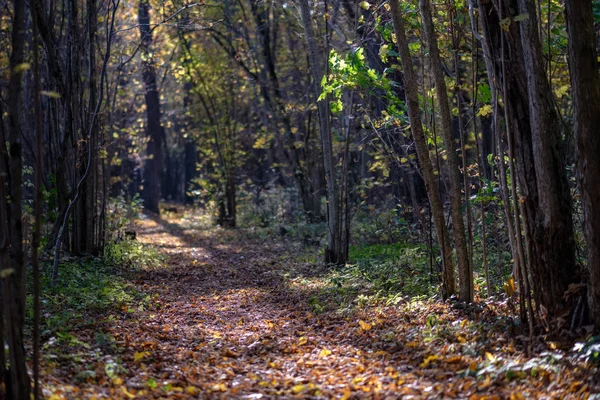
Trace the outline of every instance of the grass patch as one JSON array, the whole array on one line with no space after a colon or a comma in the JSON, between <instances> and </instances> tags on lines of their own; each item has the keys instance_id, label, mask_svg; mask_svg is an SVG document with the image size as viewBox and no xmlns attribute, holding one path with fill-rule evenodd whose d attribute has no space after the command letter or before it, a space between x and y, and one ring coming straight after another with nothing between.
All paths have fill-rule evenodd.
<instances>
[{"instance_id":1,"label":"grass patch","mask_svg":"<svg viewBox=\"0 0 600 400\"><path fill-rule=\"evenodd\" d=\"M52 286L50 267L41 276L41 304L42 312L41 329L43 339L55 335L59 332L63 334L96 325L107 318L113 311L143 309L150 299L148 295L137 291L129 279L139 268L147 266L158 266L162 261L157 252L132 240L125 240L107 245L105 259L89 257L60 262L57 282ZM33 298L31 293L27 299L27 323L33 323Z\"/></svg>"},{"instance_id":2,"label":"grass patch","mask_svg":"<svg viewBox=\"0 0 600 400\"><path fill-rule=\"evenodd\" d=\"M374 303L396 304L403 300L412 300L432 298L438 292L437 284L433 283L429 263L429 254L427 248L422 246L404 243L382 244L351 247L349 256L350 260L349 264L332 269L325 275L318 278L319 284L313 284L313 292L309 298L309 303L314 313L323 313L331 311L343 312L350 311L355 308L363 308Z\"/></svg>"},{"instance_id":3,"label":"grass patch","mask_svg":"<svg viewBox=\"0 0 600 400\"><path fill-rule=\"evenodd\" d=\"M423 296L433 296L437 290L437 285L433 284L435 277L431 275L428 250L425 246L403 243L380 244L358 247L353 246L350 250L350 265L347 269L351 275L361 278L370 285L371 289L380 296L395 296L399 294L410 297Z\"/></svg>"}]
</instances>

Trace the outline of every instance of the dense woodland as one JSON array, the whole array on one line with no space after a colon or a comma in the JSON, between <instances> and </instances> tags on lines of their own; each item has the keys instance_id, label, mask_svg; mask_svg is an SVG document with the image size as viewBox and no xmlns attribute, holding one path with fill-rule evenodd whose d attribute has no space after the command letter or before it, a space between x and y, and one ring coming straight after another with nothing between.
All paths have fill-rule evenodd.
<instances>
[{"instance_id":1,"label":"dense woodland","mask_svg":"<svg viewBox=\"0 0 600 400\"><path fill-rule=\"evenodd\" d=\"M404 394L425 398L534 398L544 390L546 398L585 398L592 390L599 349L595 335L600 327L600 3L587 0L367 0L0 0L0 338L7 351L0 351L0 392L12 399L203 397L399 398ZM429 390L411 392L395 368L408 363L387 346L371 348L387 354L382 370L361 381L351 372L336 378L350 385L338 387L320 377L278 378L252 371L246 387L228 382L251 365L263 336L244 350L224 350L218 335L200 345L240 364L221 378L215 359L197 360L198 378L179 378L156 365L181 362L160 358L150 339L133 346L137 333L126 334L128 311L141 321L162 313L156 303L180 293L171 318L189 319L187 307L213 307L223 320L237 307L234 299L224 305L207 293L251 290L273 290L275 310L296 302L294 343L281 351L295 356L316 340L306 332L313 318L335 330L351 323L361 345L380 346L374 338L385 327L399 340L413 327L424 327L419 369L437 368L447 374L433 379ZM453 339L459 345L501 342L478 337L485 332L508 332L512 356L534 361L546 349L563 350L572 363L553 372L567 381L563 386L536 388L527 380L512 386L488 370L502 360L485 344L470 352L443 335L447 326L465 328L470 318L480 321L469 340L461 333ZM102 356L75 367L65 355L84 349L89 335ZM241 314L239 326L263 312L267 329L277 325L257 301ZM319 291L301 296L276 292L297 284ZM483 386L443 386L452 373ZM213 264L196 257L197 248L212 249ZM387 367L397 372L392 381L375 384ZM90 277L101 277L97 292L86 292ZM315 359L325 360L333 351L321 344ZM161 321L160 328L176 337L174 322ZM107 294L117 282L125 282L122 295ZM401 323L394 316L401 312L418 313ZM136 387L139 371L152 375ZM416 351L411 338L400 351ZM556 379L527 370L533 379ZM272 353L265 368L276 369Z\"/></svg>"}]
</instances>

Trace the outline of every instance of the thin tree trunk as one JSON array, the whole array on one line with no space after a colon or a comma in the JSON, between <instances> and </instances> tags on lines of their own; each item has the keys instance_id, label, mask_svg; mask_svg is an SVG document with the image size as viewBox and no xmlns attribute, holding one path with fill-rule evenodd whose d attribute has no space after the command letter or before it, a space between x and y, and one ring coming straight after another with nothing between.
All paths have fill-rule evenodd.
<instances>
[{"instance_id":1,"label":"thin tree trunk","mask_svg":"<svg viewBox=\"0 0 600 400\"><path fill-rule=\"evenodd\" d=\"M335 166L333 158L333 148L329 117L329 103L327 99L323 99L317 101L319 116L320 130L324 161L324 166L328 197L328 247L326 251L325 262L335 264L343 264L346 260L343 250L341 237L338 237L341 225L341 213L340 202L335 175ZM304 27L311 73L313 78L313 84L315 93L318 99L321 93L320 83L324 75L323 65L325 61L323 56L320 51L314 32L313 28L310 8L307 0L299 0L302 23Z\"/></svg>"},{"instance_id":2,"label":"thin tree trunk","mask_svg":"<svg viewBox=\"0 0 600 400\"><path fill-rule=\"evenodd\" d=\"M456 281L452 256L452 250L444 217L443 209L438 187L435 181L434 172L429 156L429 151L421 120L416 76L413 70L413 64L406 36L405 24L398 0L390 0L394 28L398 44L398 48L403 68L406 102L411 129L417 152L434 222L437 237L440 245L443 262L442 285L442 296L445 300L456 293Z\"/></svg>"},{"instance_id":3,"label":"thin tree trunk","mask_svg":"<svg viewBox=\"0 0 600 400\"><path fill-rule=\"evenodd\" d=\"M520 308L522 319L526 314L529 327L529 343L528 352L531 352L533 344L534 316L532 304L529 275L529 269L526 261L522 240L520 215L528 212L523 202L521 202L517 193L515 165L514 156L514 141L512 127L512 104L508 101L506 97L508 93L507 82L507 74L505 58L505 36L502 32L501 40L501 68L503 80L503 91L505 104L504 111L505 115L506 133L508 143L509 159L509 166L511 174L511 191L513 196L515 224L515 234L520 268L519 272L521 284L520 304ZM528 247L528 261L531 262L531 247L532 241L530 237L526 236ZM502 21L503 13L503 9L501 4L499 17ZM527 216L525 215L523 219L525 224L527 224ZM530 232L526 225L525 233ZM525 314L525 306L527 310Z\"/></svg>"},{"instance_id":4,"label":"thin tree trunk","mask_svg":"<svg viewBox=\"0 0 600 400\"><path fill-rule=\"evenodd\" d=\"M431 67L434 77L438 105L440 116L442 135L445 144L449 171L451 213L453 225L453 234L456 250L459 275L459 295L462 301L473 302L473 273L470 266L465 233L465 227L462 212L461 191L459 161L452 131L451 115L445 79L442 69L441 59L432 19L431 5L429 0L420 0L419 3L427 42L431 60Z\"/></svg>"},{"instance_id":5,"label":"thin tree trunk","mask_svg":"<svg viewBox=\"0 0 600 400\"><path fill-rule=\"evenodd\" d=\"M40 268L39 253L41 233L42 205L42 180L43 172L42 159L43 155L42 150L42 114L40 97L41 85L40 81L37 20L42 16L37 15L35 9L32 12L34 21L33 26L33 47L34 69L34 106L36 135L35 146L35 178L34 209L34 228L32 238L31 260L33 273L33 309L34 313L33 336L33 371L34 385L33 392L35 400L41 399L40 381Z\"/></svg>"},{"instance_id":6,"label":"thin tree trunk","mask_svg":"<svg viewBox=\"0 0 600 400\"><path fill-rule=\"evenodd\" d=\"M8 274L4 280L5 285L6 313L9 352L10 374L12 394L8 394L8 398L21 399L30 399L30 383L25 362L25 356L23 336L25 309L25 290L24 283L25 271L23 245L22 206L22 178L21 125L20 121L21 101L22 75L24 71L24 52L26 33L26 24L25 3L21 0L14 0L14 16L12 28L12 51L10 59L10 72L9 91L11 98L9 102L9 124L8 141L10 146L9 157L9 171L10 203L7 209L1 210L2 221L8 220L10 224L9 231L4 233L5 238L0 241L7 245L6 236L9 237L13 257L10 261L10 269L6 263L2 269L9 269ZM4 209L6 196L2 196L0 200Z\"/></svg>"}]
</instances>

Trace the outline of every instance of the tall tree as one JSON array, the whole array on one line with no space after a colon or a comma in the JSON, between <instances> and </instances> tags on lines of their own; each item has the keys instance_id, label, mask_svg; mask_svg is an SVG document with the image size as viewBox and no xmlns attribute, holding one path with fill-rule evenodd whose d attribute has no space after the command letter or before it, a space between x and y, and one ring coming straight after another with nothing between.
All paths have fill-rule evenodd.
<instances>
[{"instance_id":1,"label":"tall tree","mask_svg":"<svg viewBox=\"0 0 600 400\"><path fill-rule=\"evenodd\" d=\"M456 149L452 127L452 120L445 78L442 68L442 62L434 28L430 0L420 0L419 3L429 55L431 59L431 69L433 73L436 91L436 95L441 125L442 137L445 145L449 172L451 214L453 225L453 236L456 249L459 278L459 294L462 301L473 302L473 276L468 255L464 222L462 214L460 165Z\"/></svg>"},{"instance_id":2,"label":"tall tree","mask_svg":"<svg viewBox=\"0 0 600 400\"><path fill-rule=\"evenodd\" d=\"M317 100L323 156L328 198L328 247L326 251L326 262L336 264L342 264L346 262L347 256L347 240L344 240L345 234L342 229L342 214L341 203L335 175L335 163L333 157L333 139L330 126L329 105L327 98ZM313 86L316 96L320 97L322 91L320 86L324 73L325 57L319 46L314 31L310 8L307 0L299 0L301 18L304 30L307 47L310 71L313 78Z\"/></svg>"},{"instance_id":3,"label":"tall tree","mask_svg":"<svg viewBox=\"0 0 600 400\"><path fill-rule=\"evenodd\" d=\"M13 0L12 51L10 58L10 71L9 92L11 97L8 110L9 118L8 142L9 148L8 171L9 181L9 191L10 203L6 205L7 198L3 195L0 200L3 204L0 214L3 229L0 230L3 256L1 261L6 261L8 248L6 244L10 243L12 256L8 265L3 262L4 288L9 356L11 389L12 393L8 393L8 398L21 399L29 399L31 389L25 361L25 356L23 336L25 313L25 272L23 241L22 210L22 137L20 115L22 103L21 99L22 77L28 66L24 61L24 51L26 43L26 17L25 2L18 0ZM9 226L5 226L6 220L10 221ZM4 168L6 160L1 160ZM4 186L0 191L4 192Z\"/></svg>"},{"instance_id":4,"label":"tall tree","mask_svg":"<svg viewBox=\"0 0 600 400\"><path fill-rule=\"evenodd\" d=\"M398 44L398 48L403 69L406 98L406 104L412 133L416 148L422 174L429 200L437 237L440 246L443 263L442 286L442 298L448 298L456 293L456 282L452 252L447 226L444 217L444 213L438 186L436 182L432 164L429 157L429 151L421 120L417 82L417 78L413 68L413 64L406 35L404 18L398 0L390 0L394 28Z\"/></svg>"},{"instance_id":5,"label":"tall tree","mask_svg":"<svg viewBox=\"0 0 600 400\"><path fill-rule=\"evenodd\" d=\"M504 89L502 94L509 137L514 146L515 173L519 189L519 198L515 200L515 215L521 214L527 256L519 261L529 266L533 292L537 307L542 311L547 311L551 319L565 312L564 291L577 279L574 258L574 244L570 194L566 174L564 149L561 136L561 122L557 114L543 63L535 6L521 0L501 0L496 8L491 2L478 0L479 10L486 45L489 50L490 61L486 67L495 69L487 75L497 77ZM517 223L514 232L519 233Z\"/></svg>"},{"instance_id":6,"label":"tall tree","mask_svg":"<svg viewBox=\"0 0 600 400\"><path fill-rule=\"evenodd\" d=\"M160 99L156 79L156 75L151 48L152 42L152 30L150 26L150 7L149 0L139 0L138 13L139 28L141 40L142 60L142 77L145 90L146 113L147 119L146 130L147 142L146 159L144 169L142 197L144 201L144 207L151 212L160 213L159 204L161 193L161 178L163 145L165 134L161 121Z\"/></svg>"},{"instance_id":7,"label":"tall tree","mask_svg":"<svg viewBox=\"0 0 600 400\"><path fill-rule=\"evenodd\" d=\"M600 328L600 212L597 208L600 204L600 136L598 131L600 125L600 79L597 60L598 56L593 17L592 2L588 0L566 0L565 5L565 12L568 35L569 68L573 95L574 115L574 128L577 142L577 160L578 180L584 217L584 232L587 244L587 261L590 275L589 296L593 319L597 327Z\"/></svg>"},{"instance_id":8,"label":"tall tree","mask_svg":"<svg viewBox=\"0 0 600 400\"><path fill-rule=\"evenodd\" d=\"M531 135L535 176L538 192L538 202L539 218L529 224L535 226L532 249L530 256L533 276L533 288L537 303L545 307L554 318L565 312L564 294L570 284L576 282L577 276L575 261L575 246L572 215L571 197L565 165L565 150L562 141L562 124L559 118L551 89L546 72L539 33L536 6L534 0L518 0L518 8L520 15L528 15L526 19L519 23L526 77Z\"/></svg>"}]
</instances>

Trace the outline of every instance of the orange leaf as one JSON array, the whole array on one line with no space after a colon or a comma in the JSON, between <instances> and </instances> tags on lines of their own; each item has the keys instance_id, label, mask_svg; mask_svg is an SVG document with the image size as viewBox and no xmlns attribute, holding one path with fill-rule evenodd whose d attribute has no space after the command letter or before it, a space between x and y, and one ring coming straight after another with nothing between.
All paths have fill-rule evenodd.
<instances>
[{"instance_id":1,"label":"orange leaf","mask_svg":"<svg viewBox=\"0 0 600 400\"><path fill-rule=\"evenodd\" d=\"M372 325L364 321L360 320L359 319L359 324L362 330L367 331L371 330L372 326Z\"/></svg>"}]
</instances>

